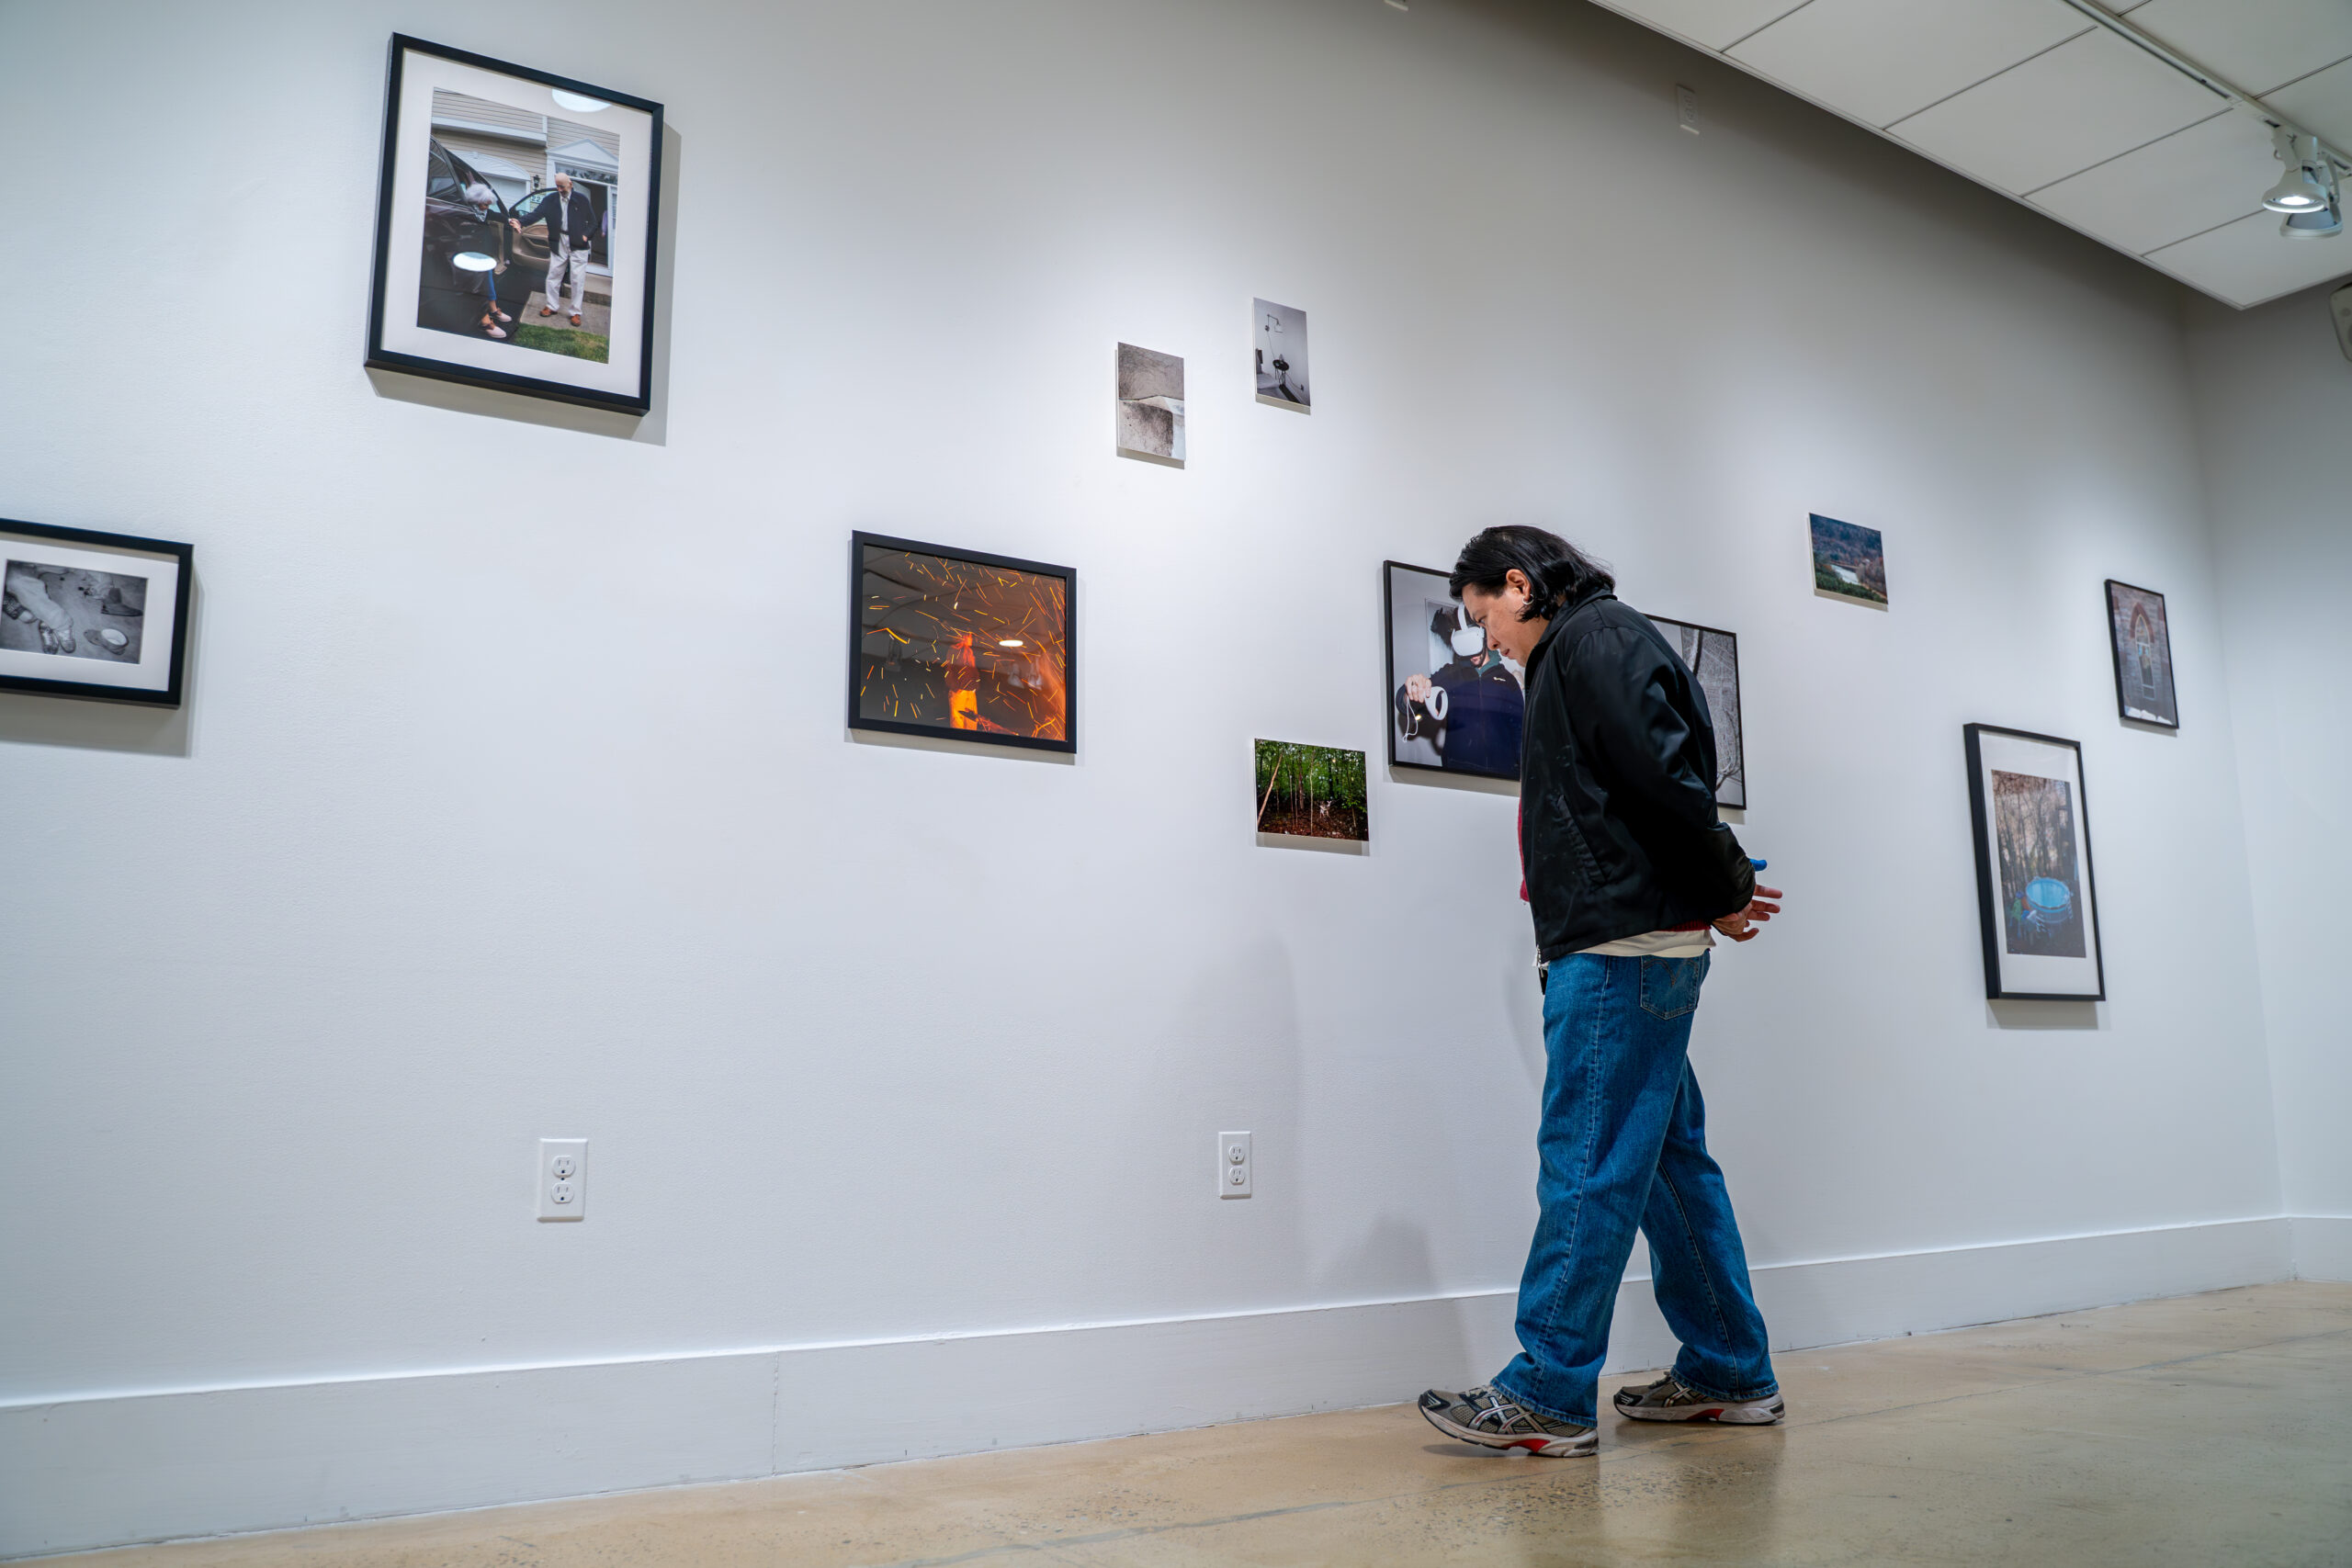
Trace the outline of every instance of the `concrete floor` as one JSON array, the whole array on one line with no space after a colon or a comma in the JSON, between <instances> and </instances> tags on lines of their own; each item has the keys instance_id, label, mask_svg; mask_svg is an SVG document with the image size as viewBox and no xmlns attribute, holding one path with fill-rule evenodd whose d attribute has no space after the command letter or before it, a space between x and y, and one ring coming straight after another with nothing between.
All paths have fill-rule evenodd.
<instances>
[{"instance_id":1,"label":"concrete floor","mask_svg":"<svg viewBox=\"0 0 2352 1568\"><path fill-rule=\"evenodd\" d=\"M116 1568L339 1564L354 1568L833 1568L837 1565L1553 1564L1689 1563L2352 1565L2352 1285L2305 1282L2251 1288L1780 1357L1792 1416L1780 1428L1674 1427L1605 1421L1598 1461L1507 1457L1445 1442L1408 1404L1089 1444L92 1554L74 1561ZM1399 1369L1401 1395L1419 1392L1409 1369Z\"/></svg>"}]
</instances>

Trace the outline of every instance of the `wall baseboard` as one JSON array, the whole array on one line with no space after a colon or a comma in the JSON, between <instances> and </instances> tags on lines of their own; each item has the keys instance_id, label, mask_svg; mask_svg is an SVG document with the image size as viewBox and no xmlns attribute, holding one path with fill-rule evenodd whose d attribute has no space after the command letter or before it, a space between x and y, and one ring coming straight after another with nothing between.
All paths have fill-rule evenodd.
<instances>
[{"instance_id":1,"label":"wall baseboard","mask_svg":"<svg viewBox=\"0 0 2352 1568\"><path fill-rule=\"evenodd\" d=\"M2291 1257L2295 1279L2352 1282L2352 1215L2297 1215L2291 1219Z\"/></svg>"},{"instance_id":2,"label":"wall baseboard","mask_svg":"<svg viewBox=\"0 0 2352 1568\"><path fill-rule=\"evenodd\" d=\"M1402 1401L1427 1386L1483 1382L1513 1353L1513 1292L1498 1290L1424 1299L926 1338L778 1348L594 1363L368 1377L307 1383L136 1393L0 1405L0 1558L1021 1447ZM1778 1348L1805 1348L2305 1276L2352 1280L2352 1218L2275 1217L1761 1268L1753 1276ZM1643 1277L1622 1288L1609 1362L1614 1371L1666 1365L1675 1348Z\"/></svg>"}]
</instances>

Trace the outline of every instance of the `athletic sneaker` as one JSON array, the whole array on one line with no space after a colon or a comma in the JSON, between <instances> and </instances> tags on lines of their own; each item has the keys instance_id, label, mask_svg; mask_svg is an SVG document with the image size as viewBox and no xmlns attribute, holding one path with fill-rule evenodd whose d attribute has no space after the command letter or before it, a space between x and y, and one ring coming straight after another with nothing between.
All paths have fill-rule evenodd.
<instances>
[{"instance_id":1,"label":"athletic sneaker","mask_svg":"<svg viewBox=\"0 0 2352 1568\"><path fill-rule=\"evenodd\" d=\"M1660 1421L1714 1421L1728 1424L1770 1425L1781 1421L1785 1414L1784 1402L1779 1393L1747 1401L1726 1401L1695 1392L1668 1374L1645 1386L1623 1386L1613 1396L1618 1414L1634 1419Z\"/></svg>"},{"instance_id":2,"label":"athletic sneaker","mask_svg":"<svg viewBox=\"0 0 2352 1568\"><path fill-rule=\"evenodd\" d=\"M1491 1387L1482 1386L1457 1393L1435 1390L1425 1391L1418 1403L1421 1413L1431 1425L1448 1436L1463 1441L1500 1450L1517 1450L1545 1457L1571 1457L1595 1454L1598 1434L1595 1427L1552 1420L1530 1411Z\"/></svg>"}]
</instances>

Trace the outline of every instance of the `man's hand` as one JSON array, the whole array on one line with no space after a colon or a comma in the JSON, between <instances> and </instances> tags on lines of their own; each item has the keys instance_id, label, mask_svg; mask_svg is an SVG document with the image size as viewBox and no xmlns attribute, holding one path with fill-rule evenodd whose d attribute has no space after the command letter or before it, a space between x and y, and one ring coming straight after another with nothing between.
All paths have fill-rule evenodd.
<instances>
[{"instance_id":1,"label":"man's hand","mask_svg":"<svg viewBox=\"0 0 2352 1568\"><path fill-rule=\"evenodd\" d=\"M1758 933L1756 928L1780 911L1779 900L1784 897L1781 890L1758 885L1754 890L1755 896L1745 908L1713 921L1714 929L1736 943L1751 940Z\"/></svg>"},{"instance_id":2,"label":"man's hand","mask_svg":"<svg viewBox=\"0 0 2352 1568\"><path fill-rule=\"evenodd\" d=\"M1408 677L1404 684L1407 700L1413 702L1425 702L1431 689L1432 682L1428 675L1415 674Z\"/></svg>"}]
</instances>

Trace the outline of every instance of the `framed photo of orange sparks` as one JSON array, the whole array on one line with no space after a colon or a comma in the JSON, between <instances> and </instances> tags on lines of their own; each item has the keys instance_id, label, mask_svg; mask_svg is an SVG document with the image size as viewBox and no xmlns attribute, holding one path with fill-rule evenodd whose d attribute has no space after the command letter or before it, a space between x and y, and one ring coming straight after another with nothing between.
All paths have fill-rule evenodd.
<instances>
[{"instance_id":1,"label":"framed photo of orange sparks","mask_svg":"<svg viewBox=\"0 0 2352 1568\"><path fill-rule=\"evenodd\" d=\"M1075 752L1074 569L860 532L853 534L848 711L850 728L912 735L941 736L1009 747Z\"/></svg>"}]
</instances>

